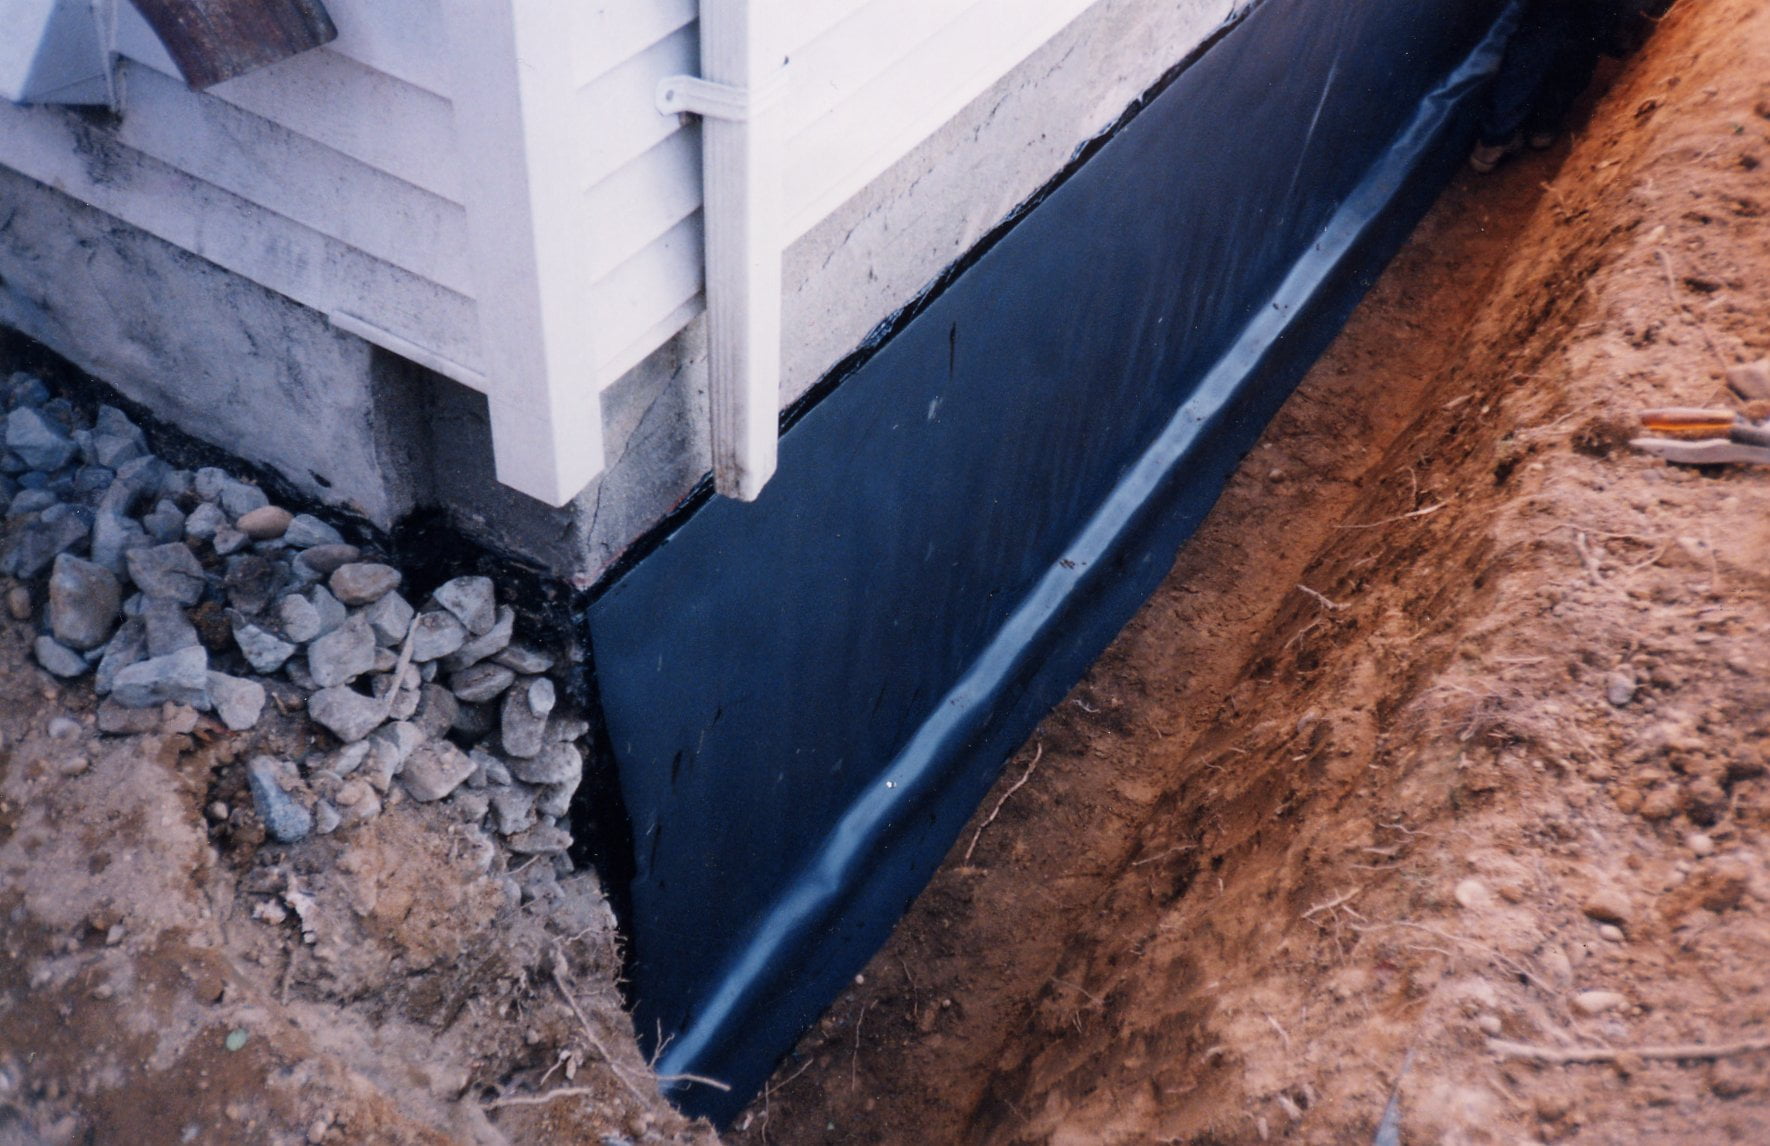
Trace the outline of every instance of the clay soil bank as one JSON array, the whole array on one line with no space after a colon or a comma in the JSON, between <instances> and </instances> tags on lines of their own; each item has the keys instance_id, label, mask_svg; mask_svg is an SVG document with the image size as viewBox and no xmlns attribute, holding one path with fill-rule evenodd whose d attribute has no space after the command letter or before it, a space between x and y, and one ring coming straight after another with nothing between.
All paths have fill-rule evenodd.
<instances>
[{"instance_id":1,"label":"clay soil bank","mask_svg":"<svg viewBox=\"0 0 1770 1146\"><path fill-rule=\"evenodd\" d=\"M1751 0L1684 0L1637 56L1608 68L1576 131L1554 149L1457 181L1269 430L1156 597L1016 757L894 939L787 1061L729 1138L754 1143L1371 1143L1388 1109L1395 1142L1770 1142L1769 1054L1770 954L1770 468L1677 469L1628 448L1636 410L1651 405L1727 405L1722 369L1770 355L1770 11Z\"/></svg>"}]
</instances>

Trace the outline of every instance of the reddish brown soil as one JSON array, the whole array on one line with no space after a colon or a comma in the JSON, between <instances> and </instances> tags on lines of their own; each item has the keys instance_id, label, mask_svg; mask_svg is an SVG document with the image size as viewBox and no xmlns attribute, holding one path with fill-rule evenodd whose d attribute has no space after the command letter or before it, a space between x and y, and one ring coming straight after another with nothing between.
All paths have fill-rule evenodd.
<instances>
[{"instance_id":1,"label":"reddish brown soil","mask_svg":"<svg viewBox=\"0 0 1770 1146\"><path fill-rule=\"evenodd\" d=\"M1392 1104L1401 1142L1770 1142L1770 1055L1733 1046L1770 1037L1770 469L1679 470L1628 449L1635 411L1651 404L1725 404L1720 367L1770 354L1770 9L1749 0L1686 0L1639 55L1602 77L1610 85L1571 142L1454 185L1248 459L1162 590L1016 758L889 945L782 1068L730 1137L742 1143L1112 1143L1369 1142ZM1601 1063L1541 1062L1528 1050L1603 1049ZM1620 679L1633 688L1625 704L1606 699Z\"/></svg>"}]
</instances>

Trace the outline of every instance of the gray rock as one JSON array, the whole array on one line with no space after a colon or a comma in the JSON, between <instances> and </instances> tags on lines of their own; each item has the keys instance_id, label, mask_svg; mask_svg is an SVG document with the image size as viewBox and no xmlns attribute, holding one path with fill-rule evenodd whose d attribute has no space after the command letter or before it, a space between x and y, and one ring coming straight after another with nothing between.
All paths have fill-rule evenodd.
<instances>
[{"instance_id":1,"label":"gray rock","mask_svg":"<svg viewBox=\"0 0 1770 1146\"><path fill-rule=\"evenodd\" d=\"M20 490L12 496L8 508L8 517L16 517L32 513L38 513L57 503L60 498L52 491L45 488L28 488Z\"/></svg>"},{"instance_id":2,"label":"gray rock","mask_svg":"<svg viewBox=\"0 0 1770 1146\"><path fill-rule=\"evenodd\" d=\"M583 756L573 744L553 743L545 746L540 752L530 757L511 757L509 767L515 778L526 783L542 785L570 784L574 789L581 779L583 768Z\"/></svg>"},{"instance_id":3,"label":"gray rock","mask_svg":"<svg viewBox=\"0 0 1770 1146\"><path fill-rule=\"evenodd\" d=\"M224 557L238 552L250 544L250 537L230 525L223 525L217 529L211 543L214 552Z\"/></svg>"},{"instance_id":4,"label":"gray rock","mask_svg":"<svg viewBox=\"0 0 1770 1146\"><path fill-rule=\"evenodd\" d=\"M399 658L397 653L393 649L377 644L373 671L380 673L391 672L397 665Z\"/></svg>"},{"instance_id":5,"label":"gray rock","mask_svg":"<svg viewBox=\"0 0 1770 1146\"><path fill-rule=\"evenodd\" d=\"M89 503L97 499L111 484L115 476L114 471L102 466L87 465L79 468L74 474L70 491L73 498L80 501Z\"/></svg>"},{"instance_id":6,"label":"gray rock","mask_svg":"<svg viewBox=\"0 0 1770 1146\"><path fill-rule=\"evenodd\" d=\"M194 476L189 470L173 470L168 466L156 490L157 495L176 500L185 499L192 491L194 483Z\"/></svg>"},{"instance_id":7,"label":"gray rock","mask_svg":"<svg viewBox=\"0 0 1770 1146\"><path fill-rule=\"evenodd\" d=\"M402 579L398 571L384 564L359 562L342 565L331 574L328 582L331 592L339 601L348 606L358 606L370 604L398 587Z\"/></svg>"},{"instance_id":8,"label":"gray rock","mask_svg":"<svg viewBox=\"0 0 1770 1146\"><path fill-rule=\"evenodd\" d=\"M139 618L145 627L147 657L162 657L200 644L199 634L178 602L162 598L148 600Z\"/></svg>"},{"instance_id":9,"label":"gray rock","mask_svg":"<svg viewBox=\"0 0 1770 1146\"><path fill-rule=\"evenodd\" d=\"M449 687L458 699L472 703L481 703L492 700L509 687L516 677L509 668L494 664L480 663L456 673L450 678Z\"/></svg>"},{"instance_id":10,"label":"gray rock","mask_svg":"<svg viewBox=\"0 0 1770 1146\"><path fill-rule=\"evenodd\" d=\"M263 674L275 673L296 651L297 646L281 639L235 614L230 618L236 643L248 662L256 672Z\"/></svg>"},{"instance_id":11,"label":"gray rock","mask_svg":"<svg viewBox=\"0 0 1770 1146\"><path fill-rule=\"evenodd\" d=\"M100 501L100 508L126 516L131 514L136 503L151 497L157 499L171 470L167 464L157 457L148 455L125 462L118 466L116 479Z\"/></svg>"},{"instance_id":12,"label":"gray rock","mask_svg":"<svg viewBox=\"0 0 1770 1146\"><path fill-rule=\"evenodd\" d=\"M97 726L100 732L116 735L144 734L155 731L160 725L161 715L159 709L129 709L109 699L100 703L97 712Z\"/></svg>"},{"instance_id":13,"label":"gray rock","mask_svg":"<svg viewBox=\"0 0 1770 1146\"><path fill-rule=\"evenodd\" d=\"M288 528L293 516L288 510L278 506L266 504L241 515L234 523L234 527L254 540L260 541L280 538Z\"/></svg>"},{"instance_id":14,"label":"gray rock","mask_svg":"<svg viewBox=\"0 0 1770 1146\"><path fill-rule=\"evenodd\" d=\"M0 573L27 580L38 575L60 554L87 537L88 526L75 516L51 516L45 514L16 528L0 550Z\"/></svg>"},{"instance_id":15,"label":"gray rock","mask_svg":"<svg viewBox=\"0 0 1770 1146\"><path fill-rule=\"evenodd\" d=\"M34 375L25 371L16 371L9 376L6 383L6 401L9 406L41 406L50 400L51 395L46 384Z\"/></svg>"},{"instance_id":16,"label":"gray rock","mask_svg":"<svg viewBox=\"0 0 1770 1146\"><path fill-rule=\"evenodd\" d=\"M70 648L80 650L96 648L108 639L117 620L121 601L121 588L114 574L101 566L64 552L56 557L48 587L50 628L57 641Z\"/></svg>"},{"instance_id":17,"label":"gray rock","mask_svg":"<svg viewBox=\"0 0 1770 1146\"><path fill-rule=\"evenodd\" d=\"M396 591L390 591L365 608L364 615L375 635L377 642L385 646L395 646L404 641L414 615L414 608Z\"/></svg>"},{"instance_id":18,"label":"gray rock","mask_svg":"<svg viewBox=\"0 0 1770 1146\"><path fill-rule=\"evenodd\" d=\"M505 754L510 757L529 758L539 754L545 742L546 718L534 712L529 702L529 689L519 684L505 692L500 711L500 737Z\"/></svg>"},{"instance_id":19,"label":"gray rock","mask_svg":"<svg viewBox=\"0 0 1770 1146\"><path fill-rule=\"evenodd\" d=\"M458 650L467 638L467 630L454 615L444 610L435 610L419 614L413 623L412 634L413 660L421 663L436 660Z\"/></svg>"},{"instance_id":20,"label":"gray rock","mask_svg":"<svg viewBox=\"0 0 1770 1146\"><path fill-rule=\"evenodd\" d=\"M322 633L322 619L310 598L297 594L291 594L278 601L277 617L281 630L286 637L297 644L304 644L317 638Z\"/></svg>"},{"instance_id":21,"label":"gray rock","mask_svg":"<svg viewBox=\"0 0 1770 1146\"><path fill-rule=\"evenodd\" d=\"M527 700L531 710L536 716L544 718L551 714L557 702L557 693L553 681L546 677L537 677L529 680L527 684Z\"/></svg>"},{"instance_id":22,"label":"gray rock","mask_svg":"<svg viewBox=\"0 0 1770 1146\"><path fill-rule=\"evenodd\" d=\"M107 405L101 405L98 409L91 441L93 459L96 464L113 468L148 454L145 434L122 411Z\"/></svg>"},{"instance_id":23,"label":"gray rock","mask_svg":"<svg viewBox=\"0 0 1770 1146\"><path fill-rule=\"evenodd\" d=\"M126 566L131 579L147 596L171 599L185 605L195 605L205 590L205 572L187 545L175 543L128 550L125 556Z\"/></svg>"},{"instance_id":24,"label":"gray rock","mask_svg":"<svg viewBox=\"0 0 1770 1146\"><path fill-rule=\"evenodd\" d=\"M493 825L498 834L507 836L522 832L534 826L536 819L534 807L537 795L531 790L507 786L491 790L489 802L493 818Z\"/></svg>"},{"instance_id":25,"label":"gray rock","mask_svg":"<svg viewBox=\"0 0 1770 1146\"><path fill-rule=\"evenodd\" d=\"M94 687L97 694L106 695L111 691L116 673L128 665L136 663L146 658L146 625L140 618L130 618L125 620L111 637L97 666Z\"/></svg>"},{"instance_id":26,"label":"gray rock","mask_svg":"<svg viewBox=\"0 0 1770 1146\"><path fill-rule=\"evenodd\" d=\"M208 675L208 690L216 714L229 729L236 732L249 730L256 725L262 714L266 698L265 688L258 682L211 671Z\"/></svg>"},{"instance_id":27,"label":"gray rock","mask_svg":"<svg viewBox=\"0 0 1770 1146\"><path fill-rule=\"evenodd\" d=\"M382 805L372 786L366 780L357 779L344 782L333 798L347 824L356 824L372 819L380 813Z\"/></svg>"},{"instance_id":28,"label":"gray rock","mask_svg":"<svg viewBox=\"0 0 1770 1146\"><path fill-rule=\"evenodd\" d=\"M540 824L525 831L507 837L507 845L513 852L523 855L559 855L569 851L572 841L571 833L552 825Z\"/></svg>"},{"instance_id":29,"label":"gray rock","mask_svg":"<svg viewBox=\"0 0 1770 1146\"><path fill-rule=\"evenodd\" d=\"M514 631L515 611L509 606L502 606L498 608L494 625L482 635L472 637L457 650L443 660L443 667L449 671L455 672L475 665L504 651L509 645Z\"/></svg>"},{"instance_id":30,"label":"gray rock","mask_svg":"<svg viewBox=\"0 0 1770 1146\"><path fill-rule=\"evenodd\" d=\"M112 681L111 698L125 707L140 708L170 701L203 709L211 707L207 692L207 653L200 645L182 649L163 657L152 657L121 668Z\"/></svg>"},{"instance_id":31,"label":"gray rock","mask_svg":"<svg viewBox=\"0 0 1770 1146\"><path fill-rule=\"evenodd\" d=\"M126 573L126 557L128 552L153 546L156 542L134 519L101 509L94 520L90 550L92 560L119 575Z\"/></svg>"},{"instance_id":32,"label":"gray rock","mask_svg":"<svg viewBox=\"0 0 1770 1146\"><path fill-rule=\"evenodd\" d=\"M1618 670L1611 673L1606 680L1606 697L1610 704L1617 707L1627 706L1634 697L1637 687L1634 677L1627 671Z\"/></svg>"},{"instance_id":33,"label":"gray rock","mask_svg":"<svg viewBox=\"0 0 1770 1146\"><path fill-rule=\"evenodd\" d=\"M292 843L305 838L314 828L313 814L291 797L285 786L294 787L300 782L293 763L262 755L256 757L248 764L247 777L255 808L268 833L279 842Z\"/></svg>"},{"instance_id":34,"label":"gray rock","mask_svg":"<svg viewBox=\"0 0 1770 1146\"><path fill-rule=\"evenodd\" d=\"M76 450L75 442L61 428L37 409L22 407L12 411L6 419L5 445L32 469L48 472L58 470L70 462Z\"/></svg>"},{"instance_id":35,"label":"gray rock","mask_svg":"<svg viewBox=\"0 0 1770 1146\"><path fill-rule=\"evenodd\" d=\"M563 817L569 812L578 784L575 781L553 785L548 785L542 788L535 805L536 810L539 815L556 818Z\"/></svg>"},{"instance_id":36,"label":"gray rock","mask_svg":"<svg viewBox=\"0 0 1770 1146\"><path fill-rule=\"evenodd\" d=\"M305 596L314 607L320 619L319 635L323 635L332 631L344 623L349 615L345 606L341 603L323 586L315 586Z\"/></svg>"},{"instance_id":37,"label":"gray rock","mask_svg":"<svg viewBox=\"0 0 1770 1146\"><path fill-rule=\"evenodd\" d=\"M358 741L369 735L382 723L385 717L385 709L381 703L343 686L335 686L317 691L308 701L307 708L310 716L344 742Z\"/></svg>"},{"instance_id":38,"label":"gray rock","mask_svg":"<svg viewBox=\"0 0 1770 1146\"><path fill-rule=\"evenodd\" d=\"M242 554L228 559L222 585L230 603L243 613L256 614L263 610L281 587L281 571L276 563L258 554Z\"/></svg>"},{"instance_id":39,"label":"gray rock","mask_svg":"<svg viewBox=\"0 0 1770 1146\"><path fill-rule=\"evenodd\" d=\"M170 543L183 539L187 516L170 500L162 499L156 504L155 508L141 519L141 523L147 534L159 543Z\"/></svg>"},{"instance_id":40,"label":"gray rock","mask_svg":"<svg viewBox=\"0 0 1770 1146\"><path fill-rule=\"evenodd\" d=\"M414 724L406 721L395 721L382 725L371 737L371 746L385 746L391 753L395 774L402 768L416 750L428 739L423 731Z\"/></svg>"},{"instance_id":41,"label":"gray rock","mask_svg":"<svg viewBox=\"0 0 1770 1146\"><path fill-rule=\"evenodd\" d=\"M489 809L489 799L484 792L457 789L450 800L450 806L465 824L478 824L483 821Z\"/></svg>"},{"instance_id":42,"label":"gray rock","mask_svg":"<svg viewBox=\"0 0 1770 1146\"><path fill-rule=\"evenodd\" d=\"M340 567L359 560L362 552L355 546L347 544L323 544L309 547L298 553L293 562L298 566L305 566L316 578L329 576Z\"/></svg>"},{"instance_id":43,"label":"gray rock","mask_svg":"<svg viewBox=\"0 0 1770 1146\"><path fill-rule=\"evenodd\" d=\"M412 798L421 802L431 802L444 798L465 782L476 768L467 755L447 740L430 740L421 745L411 754L400 773L400 780Z\"/></svg>"},{"instance_id":44,"label":"gray rock","mask_svg":"<svg viewBox=\"0 0 1770 1146\"><path fill-rule=\"evenodd\" d=\"M316 834L323 835L331 834L342 824L343 819L339 811L331 804L324 800L317 800L313 811L314 819L314 830Z\"/></svg>"},{"instance_id":45,"label":"gray rock","mask_svg":"<svg viewBox=\"0 0 1770 1146\"><path fill-rule=\"evenodd\" d=\"M488 576L465 576L452 579L437 588L432 599L462 622L470 634L478 636L488 633L497 621L494 584Z\"/></svg>"},{"instance_id":46,"label":"gray rock","mask_svg":"<svg viewBox=\"0 0 1770 1146\"><path fill-rule=\"evenodd\" d=\"M555 660L551 655L527 645L519 644L511 644L491 658L496 662L510 668L519 674L532 675L547 672L554 666Z\"/></svg>"},{"instance_id":47,"label":"gray rock","mask_svg":"<svg viewBox=\"0 0 1770 1146\"><path fill-rule=\"evenodd\" d=\"M323 688L330 688L348 683L374 667L377 651L372 630L361 616L350 616L345 623L316 639L308 646L307 659L309 673L316 684Z\"/></svg>"},{"instance_id":48,"label":"gray rock","mask_svg":"<svg viewBox=\"0 0 1770 1146\"><path fill-rule=\"evenodd\" d=\"M87 662L76 652L56 642L51 636L40 636L34 642L33 651L38 664L53 675L64 678L73 678L87 672Z\"/></svg>"},{"instance_id":49,"label":"gray rock","mask_svg":"<svg viewBox=\"0 0 1770 1146\"><path fill-rule=\"evenodd\" d=\"M589 722L581 718L563 714L557 710L549 719L547 738L553 742L571 742L579 740L591 730Z\"/></svg>"},{"instance_id":50,"label":"gray rock","mask_svg":"<svg viewBox=\"0 0 1770 1146\"><path fill-rule=\"evenodd\" d=\"M215 502L219 500L221 490L225 484L233 480L224 470L216 467L202 467L197 470L194 476L193 487L195 493L206 502Z\"/></svg>"},{"instance_id":51,"label":"gray rock","mask_svg":"<svg viewBox=\"0 0 1770 1146\"><path fill-rule=\"evenodd\" d=\"M401 683L396 686L393 675L388 673L375 679L372 692L387 704L390 718L396 720L409 720L416 714L421 698L422 679L415 667L407 665ZM385 654L390 650L379 650Z\"/></svg>"},{"instance_id":52,"label":"gray rock","mask_svg":"<svg viewBox=\"0 0 1770 1146\"><path fill-rule=\"evenodd\" d=\"M230 480L222 489L220 495L220 505L229 516L236 521L257 510L266 507L269 502L268 496L259 487L237 480Z\"/></svg>"},{"instance_id":53,"label":"gray rock","mask_svg":"<svg viewBox=\"0 0 1770 1146\"><path fill-rule=\"evenodd\" d=\"M193 509L185 520L184 534L187 539L198 541L208 541L214 538L217 531L229 524L224 510L212 503L206 502Z\"/></svg>"},{"instance_id":54,"label":"gray rock","mask_svg":"<svg viewBox=\"0 0 1770 1146\"><path fill-rule=\"evenodd\" d=\"M471 754L484 774L484 782L491 786L506 786L513 783L513 777L508 767L504 761L491 753L481 748L475 748Z\"/></svg>"},{"instance_id":55,"label":"gray rock","mask_svg":"<svg viewBox=\"0 0 1770 1146\"><path fill-rule=\"evenodd\" d=\"M334 528L309 514L296 514L281 538L291 547L301 549L324 545L344 545L344 538Z\"/></svg>"},{"instance_id":56,"label":"gray rock","mask_svg":"<svg viewBox=\"0 0 1770 1146\"><path fill-rule=\"evenodd\" d=\"M328 758L327 768L334 774L340 777L349 776L359 769L370 752L371 742L365 740L346 744Z\"/></svg>"},{"instance_id":57,"label":"gray rock","mask_svg":"<svg viewBox=\"0 0 1770 1146\"><path fill-rule=\"evenodd\" d=\"M456 699L448 690L432 683L421 686L419 704L411 719L426 735L435 738L443 736L453 729L460 707Z\"/></svg>"}]
</instances>

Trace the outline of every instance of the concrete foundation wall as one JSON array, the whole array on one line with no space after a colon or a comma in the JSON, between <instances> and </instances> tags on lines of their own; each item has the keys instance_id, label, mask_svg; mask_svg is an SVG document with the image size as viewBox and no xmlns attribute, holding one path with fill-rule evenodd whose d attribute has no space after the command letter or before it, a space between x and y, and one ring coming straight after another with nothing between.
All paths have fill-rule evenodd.
<instances>
[{"instance_id":1,"label":"concrete foundation wall","mask_svg":"<svg viewBox=\"0 0 1770 1146\"><path fill-rule=\"evenodd\" d=\"M315 499L349 509L385 528L414 507L428 478L429 460L422 430L424 385L411 368L330 327L322 315L0 166L0 323L29 335L187 432L274 471Z\"/></svg>"},{"instance_id":2,"label":"concrete foundation wall","mask_svg":"<svg viewBox=\"0 0 1770 1146\"><path fill-rule=\"evenodd\" d=\"M495 483L484 398L439 377L390 360L313 312L31 181L0 169L0 322L31 335L191 433L274 469L315 498L351 508L384 527L420 505L444 505L467 533L586 585L692 490L709 466L704 322L699 320L602 394L607 470L568 506L554 510ZM783 406L797 398L1067 163L1075 152L1243 5L1236 0L1103 0L785 253Z\"/></svg>"}]
</instances>

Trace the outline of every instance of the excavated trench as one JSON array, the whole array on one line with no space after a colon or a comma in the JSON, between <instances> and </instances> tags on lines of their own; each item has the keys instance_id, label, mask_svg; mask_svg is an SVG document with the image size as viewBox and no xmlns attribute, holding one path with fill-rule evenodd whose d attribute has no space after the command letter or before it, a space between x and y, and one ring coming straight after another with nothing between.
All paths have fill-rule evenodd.
<instances>
[{"instance_id":1,"label":"excavated trench","mask_svg":"<svg viewBox=\"0 0 1770 1146\"><path fill-rule=\"evenodd\" d=\"M1725 615L1724 646L1770 622L1763 566L1766 477L1749 471L1670 472L1624 448L1634 407L1718 401L1723 368L1770 352L1764 162L1770 155L1770 18L1745 0L1680 5L1640 54L1603 68L1570 138L1485 176L1458 176L1245 460L1155 596L1011 760L905 921L736 1120L728 1140L745 1143L1369 1141L1389 1106L1411 1140L1751 1141L1770 1127L1762 1084L1714 1080L1721 1067L1574 1071L1505 1063L1485 1035L1561 1045L1720 1040L1770 1024L1759 923L1668 897L1653 916L1612 917L1579 900L1594 884L1630 887L1637 901L1692 878L1680 842L1707 812L1639 819L1610 761L1642 757L1665 720L1702 719L1715 750L1744 779L1762 772L1770 669L1754 651L1716 667L1717 647L1677 643L1691 616ZM1754 782L1730 783L1733 820L1707 818L1764 881L1753 844L1768 803ZM1566 1000L1576 988L1614 985L1622 995L1657 1000L1601 1021ZM1600 697L1618 671L1640 676L1644 698L1622 709ZM1653 666L1688 657L1666 695L1646 692ZM1705 986L1661 990L1684 958L1698 960ZM1690 956L1691 922L1711 929L1708 948ZM1699 504L1708 541L1688 539Z\"/></svg>"}]
</instances>

